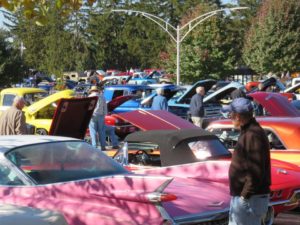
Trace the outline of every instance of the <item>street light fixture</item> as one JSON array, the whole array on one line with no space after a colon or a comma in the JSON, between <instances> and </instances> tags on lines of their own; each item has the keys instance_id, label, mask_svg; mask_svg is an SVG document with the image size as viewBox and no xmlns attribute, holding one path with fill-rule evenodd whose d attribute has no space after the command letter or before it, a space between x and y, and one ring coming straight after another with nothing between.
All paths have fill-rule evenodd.
<instances>
[{"instance_id":1,"label":"street light fixture","mask_svg":"<svg viewBox=\"0 0 300 225\"><path fill-rule=\"evenodd\" d=\"M177 70L176 68L177 85L181 84L180 83L180 45L181 43L190 32L197 26L207 19L215 15L220 12L225 11L232 11L244 9L246 9L249 7L234 7L232 8L227 8L215 10L204 14L197 17L191 20L184 25L180 27L179 25L175 27L166 21L161 18L149 13L143 12L144 11L126 10L120 9L112 10L112 12L123 13L127 13L130 15L134 14L132 13L138 14L152 21L162 28L171 38L176 44L177 56ZM176 32L176 36L174 36L170 30L170 29ZM184 33L183 29L187 28L188 26L188 30Z\"/></svg>"}]
</instances>

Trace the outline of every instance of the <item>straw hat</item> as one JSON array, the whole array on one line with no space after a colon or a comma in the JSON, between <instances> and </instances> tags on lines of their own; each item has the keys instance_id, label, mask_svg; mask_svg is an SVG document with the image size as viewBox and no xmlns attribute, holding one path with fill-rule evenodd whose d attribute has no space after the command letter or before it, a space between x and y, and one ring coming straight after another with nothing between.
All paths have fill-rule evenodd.
<instances>
[{"instance_id":1,"label":"straw hat","mask_svg":"<svg viewBox=\"0 0 300 225\"><path fill-rule=\"evenodd\" d=\"M97 86L92 86L89 91L89 93L94 92L99 92L99 90Z\"/></svg>"}]
</instances>

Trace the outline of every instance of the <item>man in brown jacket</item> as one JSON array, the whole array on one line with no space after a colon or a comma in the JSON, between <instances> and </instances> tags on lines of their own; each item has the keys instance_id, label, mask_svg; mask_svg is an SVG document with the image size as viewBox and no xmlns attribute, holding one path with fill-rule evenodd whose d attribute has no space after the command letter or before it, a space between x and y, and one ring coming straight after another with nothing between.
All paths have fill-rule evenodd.
<instances>
[{"instance_id":1,"label":"man in brown jacket","mask_svg":"<svg viewBox=\"0 0 300 225\"><path fill-rule=\"evenodd\" d=\"M26 126L25 117L22 111L22 110L25 105L25 100L21 97L16 96L14 99L13 104L9 109L3 112L0 118L0 135L20 135L27 134L27 130Z\"/></svg>"},{"instance_id":2,"label":"man in brown jacket","mask_svg":"<svg viewBox=\"0 0 300 225\"><path fill-rule=\"evenodd\" d=\"M233 125L240 130L240 135L232 156L232 159L229 171L230 193L232 197L230 206L229 225L260 225L262 220L267 212L271 182L270 155L270 149L268 140L264 131L257 122L253 116L253 106L250 100L246 98L235 98L229 106L223 108L223 111L229 111Z\"/></svg>"}]
</instances>

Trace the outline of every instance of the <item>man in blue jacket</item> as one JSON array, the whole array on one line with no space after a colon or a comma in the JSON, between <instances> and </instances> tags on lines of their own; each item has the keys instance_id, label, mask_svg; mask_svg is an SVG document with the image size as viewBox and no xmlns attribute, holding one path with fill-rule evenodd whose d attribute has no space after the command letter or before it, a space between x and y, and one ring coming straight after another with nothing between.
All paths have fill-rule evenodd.
<instances>
[{"instance_id":1,"label":"man in blue jacket","mask_svg":"<svg viewBox=\"0 0 300 225\"><path fill-rule=\"evenodd\" d=\"M163 96L164 92L162 88L159 88L155 91L157 92L157 96L154 97L153 100L151 109L154 110L168 110L168 105L166 97Z\"/></svg>"},{"instance_id":2,"label":"man in blue jacket","mask_svg":"<svg viewBox=\"0 0 300 225\"><path fill-rule=\"evenodd\" d=\"M194 95L193 96L190 103L190 110L192 122L197 126L200 127L202 127L203 118L204 114L203 97L205 94L205 88L201 86L200 86L196 88L196 94Z\"/></svg>"}]
</instances>

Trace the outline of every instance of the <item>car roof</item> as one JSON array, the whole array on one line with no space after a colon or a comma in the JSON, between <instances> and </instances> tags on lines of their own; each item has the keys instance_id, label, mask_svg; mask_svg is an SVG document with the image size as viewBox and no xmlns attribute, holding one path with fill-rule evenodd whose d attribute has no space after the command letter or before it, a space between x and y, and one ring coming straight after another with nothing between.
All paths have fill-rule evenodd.
<instances>
[{"instance_id":1,"label":"car roof","mask_svg":"<svg viewBox=\"0 0 300 225\"><path fill-rule=\"evenodd\" d=\"M42 135L2 135L4 136L0 136L0 153L4 153L14 148L21 147L21 146L38 144L43 143L47 143L61 141L78 141L78 139L71 138L67 137L56 136Z\"/></svg>"}]
</instances>

